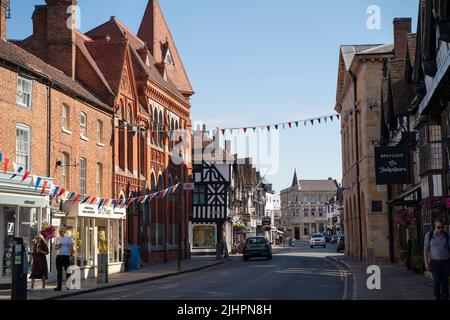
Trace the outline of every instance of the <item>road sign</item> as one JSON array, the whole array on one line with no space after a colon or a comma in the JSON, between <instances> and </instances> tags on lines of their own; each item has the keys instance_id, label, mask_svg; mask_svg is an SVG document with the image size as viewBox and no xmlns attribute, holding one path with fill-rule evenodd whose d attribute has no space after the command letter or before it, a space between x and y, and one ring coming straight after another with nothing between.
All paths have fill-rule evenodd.
<instances>
[{"instance_id":1,"label":"road sign","mask_svg":"<svg viewBox=\"0 0 450 320\"><path fill-rule=\"evenodd\" d=\"M194 190L194 183L184 183L183 185L183 189L186 190Z\"/></svg>"}]
</instances>

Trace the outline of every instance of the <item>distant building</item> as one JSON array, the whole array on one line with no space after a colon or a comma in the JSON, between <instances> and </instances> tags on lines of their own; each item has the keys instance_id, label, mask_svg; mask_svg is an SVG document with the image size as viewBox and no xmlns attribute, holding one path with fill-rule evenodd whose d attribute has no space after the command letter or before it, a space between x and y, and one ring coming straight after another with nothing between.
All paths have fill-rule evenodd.
<instances>
[{"instance_id":1,"label":"distant building","mask_svg":"<svg viewBox=\"0 0 450 320\"><path fill-rule=\"evenodd\" d=\"M281 222L287 236L291 236L298 240L303 239L309 239L312 233L325 232L327 227L327 206L330 199L335 196L338 189L338 185L336 181L331 178L327 180L297 180L297 175L295 171L293 182L291 187L281 191Z\"/></svg>"}]
</instances>

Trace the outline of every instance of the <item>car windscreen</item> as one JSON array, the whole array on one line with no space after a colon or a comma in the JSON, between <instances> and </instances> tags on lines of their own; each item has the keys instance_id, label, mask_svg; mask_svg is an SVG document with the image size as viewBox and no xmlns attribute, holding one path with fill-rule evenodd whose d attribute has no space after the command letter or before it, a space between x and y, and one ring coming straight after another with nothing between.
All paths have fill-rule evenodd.
<instances>
[{"instance_id":1,"label":"car windscreen","mask_svg":"<svg viewBox=\"0 0 450 320\"><path fill-rule=\"evenodd\" d=\"M247 238L246 244L249 245L254 245L265 244L268 242L263 238L249 238L248 240Z\"/></svg>"},{"instance_id":2,"label":"car windscreen","mask_svg":"<svg viewBox=\"0 0 450 320\"><path fill-rule=\"evenodd\" d=\"M319 238L323 238L323 235L314 235L311 237L315 239Z\"/></svg>"}]
</instances>

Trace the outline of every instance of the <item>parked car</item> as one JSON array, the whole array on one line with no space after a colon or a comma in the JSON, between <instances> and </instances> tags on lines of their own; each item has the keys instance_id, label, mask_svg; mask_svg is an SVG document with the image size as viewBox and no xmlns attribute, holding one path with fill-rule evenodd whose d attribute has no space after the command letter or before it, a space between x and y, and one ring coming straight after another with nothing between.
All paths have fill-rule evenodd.
<instances>
[{"instance_id":1,"label":"parked car","mask_svg":"<svg viewBox=\"0 0 450 320\"><path fill-rule=\"evenodd\" d=\"M337 235L333 235L331 238L331 244L337 244L338 240L338 236Z\"/></svg>"},{"instance_id":2,"label":"parked car","mask_svg":"<svg viewBox=\"0 0 450 320\"><path fill-rule=\"evenodd\" d=\"M339 252L343 250L345 250L345 236L340 236L338 241L337 248L337 252Z\"/></svg>"},{"instance_id":3,"label":"parked car","mask_svg":"<svg viewBox=\"0 0 450 320\"><path fill-rule=\"evenodd\" d=\"M248 261L251 257L267 257L268 261L272 259L272 245L266 237L259 236L261 237L252 237L247 239L244 246L243 251L243 257L244 261Z\"/></svg>"},{"instance_id":4,"label":"parked car","mask_svg":"<svg viewBox=\"0 0 450 320\"><path fill-rule=\"evenodd\" d=\"M312 235L310 241L310 247L312 248L317 246L321 246L324 248L326 248L326 240L323 234L319 233Z\"/></svg>"}]
</instances>

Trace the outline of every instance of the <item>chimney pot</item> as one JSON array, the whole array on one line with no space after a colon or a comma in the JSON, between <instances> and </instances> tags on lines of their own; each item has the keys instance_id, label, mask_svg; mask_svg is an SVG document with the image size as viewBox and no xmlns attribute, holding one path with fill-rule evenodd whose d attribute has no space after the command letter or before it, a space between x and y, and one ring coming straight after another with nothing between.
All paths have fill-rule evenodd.
<instances>
[{"instance_id":1,"label":"chimney pot","mask_svg":"<svg viewBox=\"0 0 450 320\"><path fill-rule=\"evenodd\" d=\"M406 59L407 55L408 38L408 34L410 34L412 29L412 18L395 18L393 22L394 34L394 43L395 59Z\"/></svg>"},{"instance_id":2,"label":"chimney pot","mask_svg":"<svg viewBox=\"0 0 450 320\"><path fill-rule=\"evenodd\" d=\"M7 36L7 16L8 0L0 0L0 36L1 40L5 40L6 42Z\"/></svg>"}]
</instances>

